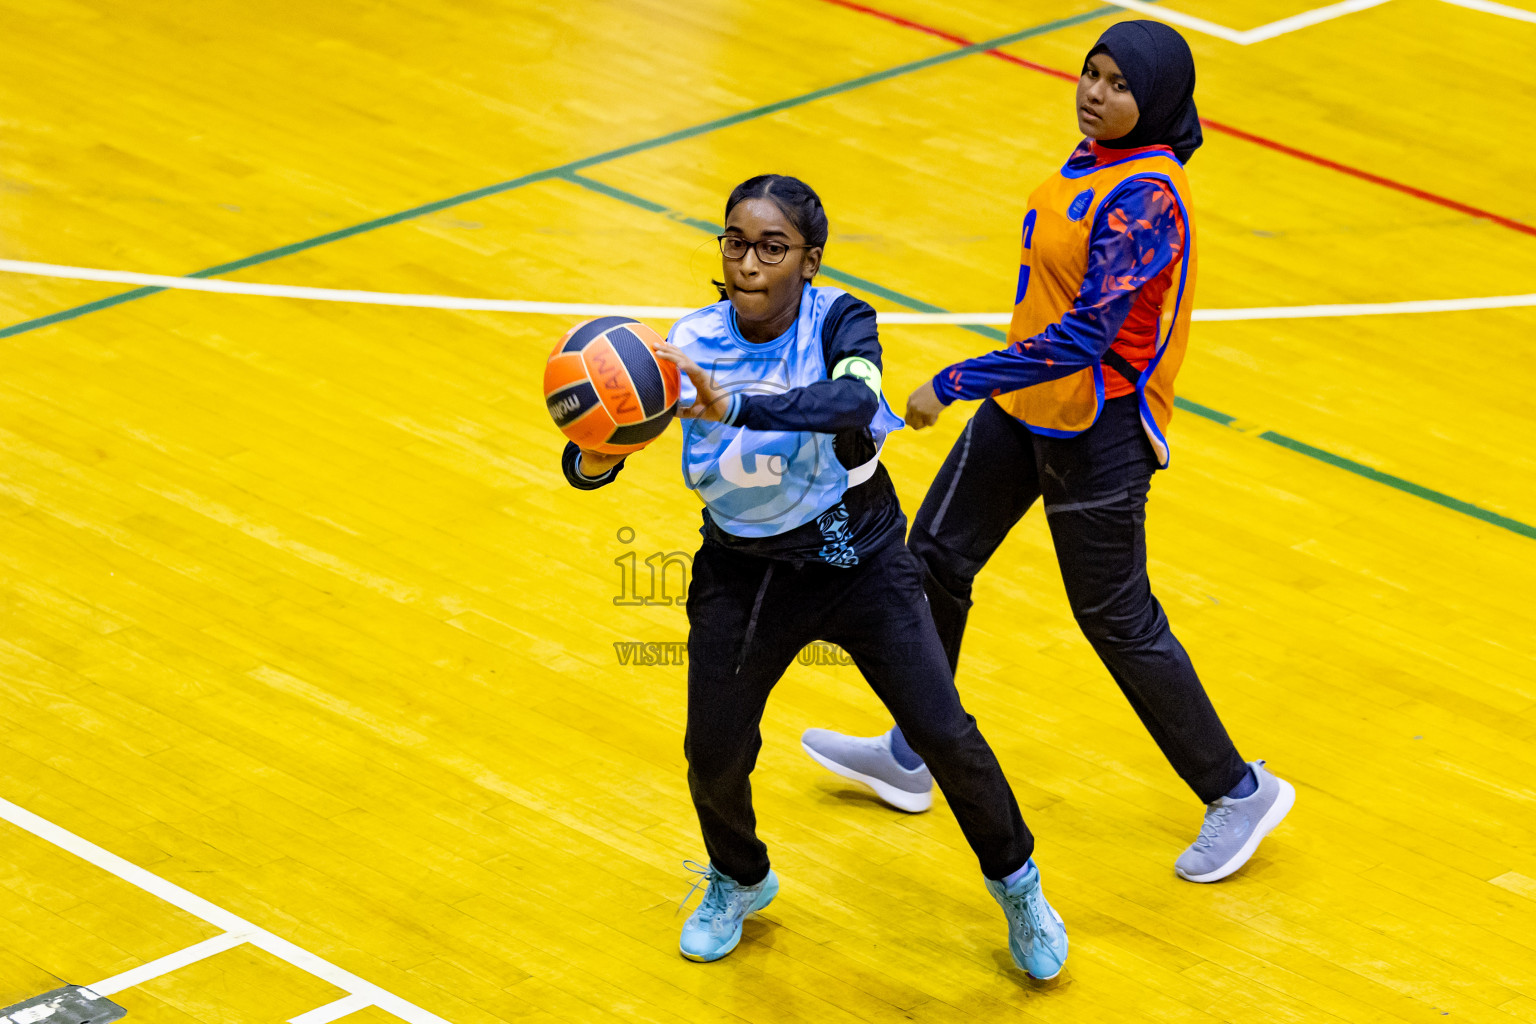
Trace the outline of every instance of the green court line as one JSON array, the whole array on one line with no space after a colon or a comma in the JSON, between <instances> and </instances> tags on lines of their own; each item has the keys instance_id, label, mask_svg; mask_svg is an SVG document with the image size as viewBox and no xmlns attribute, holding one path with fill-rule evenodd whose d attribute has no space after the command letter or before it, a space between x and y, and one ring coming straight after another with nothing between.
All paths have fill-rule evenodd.
<instances>
[{"instance_id":1,"label":"green court line","mask_svg":"<svg viewBox=\"0 0 1536 1024\"><path fill-rule=\"evenodd\" d=\"M1230 426L1237 421L1235 417L1192 401L1176 396L1175 401L1175 407L1202 417L1224 426Z\"/></svg>"},{"instance_id":2,"label":"green court line","mask_svg":"<svg viewBox=\"0 0 1536 1024\"><path fill-rule=\"evenodd\" d=\"M1275 432L1266 430L1257 436L1261 439L1449 509L1536 540L1536 527L1521 522L1357 462Z\"/></svg>"},{"instance_id":3,"label":"green court line","mask_svg":"<svg viewBox=\"0 0 1536 1024\"><path fill-rule=\"evenodd\" d=\"M1277 433L1266 430L1256 437L1302 455L1529 538L1536 539L1536 528L1524 523ZM720 225L690 217L651 200L571 171L564 171L558 177L571 183L647 211L657 213L711 234L723 232ZM916 311L935 313L949 312L942 308L824 264L820 271L825 277ZM1175 397L1175 407L1236 431L1237 417L1181 397ZM993 328L976 325L961 325L998 342L1006 340L1006 335Z\"/></svg>"},{"instance_id":4,"label":"green court line","mask_svg":"<svg viewBox=\"0 0 1536 1024\"><path fill-rule=\"evenodd\" d=\"M161 292L167 290L159 287L143 287L64 310L8 326L0 329L0 339L37 329ZM208 276L205 274L193 274L188 276Z\"/></svg>"},{"instance_id":5,"label":"green court line","mask_svg":"<svg viewBox=\"0 0 1536 1024\"><path fill-rule=\"evenodd\" d=\"M587 168L762 117L893 78L1123 11L1117 6L1104 6L1089 12L1057 20L855 78L848 81L512 179L404 210L185 275L192 278L207 278L222 275L542 181L560 178L653 212L663 212L682 223L718 234L720 226L669 211L664 206L574 173ZM1536 539L1534 527L1271 431L1264 431L1260 439L1526 537ZM7 338L168 290L146 286L1 328L0 338ZM823 273L831 279L920 312L946 312L938 307L845 272L823 266ZM1230 428L1237 418L1177 396L1175 407ZM997 341L1005 340L1004 333L981 325L964 325L965 329Z\"/></svg>"},{"instance_id":6,"label":"green court line","mask_svg":"<svg viewBox=\"0 0 1536 1024\"><path fill-rule=\"evenodd\" d=\"M670 219L713 235L721 234L725 230L722 225L693 218L648 199L572 171L564 171L557 176L581 187L650 212L664 214ZM820 270L822 275L841 284L852 287L915 311L931 313L943 313L944 309L844 271L823 264ZM965 329L996 341L1006 341L1006 335L994 328L981 325L959 325Z\"/></svg>"},{"instance_id":7,"label":"green court line","mask_svg":"<svg viewBox=\"0 0 1536 1024\"><path fill-rule=\"evenodd\" d=\"M862 76L847 81L563 164L299 241L185 275L192 278L207 278L229 273L501 193L763 117L826 98L1117 13L1123 9L1105 5L1088 12L1056 20ZM167 289L153 287L137 289L1 328L0 339L17 335L161 292Z\"/></svg>"}]
</instances>

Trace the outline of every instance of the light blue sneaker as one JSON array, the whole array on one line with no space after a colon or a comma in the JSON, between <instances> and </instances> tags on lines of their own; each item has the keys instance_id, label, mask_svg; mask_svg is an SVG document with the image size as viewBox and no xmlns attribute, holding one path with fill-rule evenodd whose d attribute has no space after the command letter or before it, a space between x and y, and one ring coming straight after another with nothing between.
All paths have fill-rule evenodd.
<instances>
[{"instance_id":1,"label":"light blue sneaker","mask_svg":"<svg viewBox=\"0 0 1536 1024\"><path fill-rule=\"evenodd\" d=\"M1045 899L1041 887L1040 874L1032 859L1027 864L1028 872L1006 888L1001 881L985 879L986 887L1004 911L1009 923L1009 947L1015 964L1037 980L1050 980L1060 973L1068 954L1068 938L1061 918Z\"/></svg>"},{"instance_id":2,"label":"light blue sneaker","mask_svg":"<svg viewBox=\"0 0 1536 1024\"><path fill-rule=\"evenodd\" d=\"M741 939L743 921L749 914L764 908L775 898L779 889L778 879L771 869L761 882L752 886L743 886L710 865L706 868L691 861L684 861L685 867L701 876L694 884L680 906L685 906L699 885L707 885L701 904L683 925L680 941L680 952L685 958L698 962L709 962L723 958L735 948Z\"/></svg>"}]
</instances>

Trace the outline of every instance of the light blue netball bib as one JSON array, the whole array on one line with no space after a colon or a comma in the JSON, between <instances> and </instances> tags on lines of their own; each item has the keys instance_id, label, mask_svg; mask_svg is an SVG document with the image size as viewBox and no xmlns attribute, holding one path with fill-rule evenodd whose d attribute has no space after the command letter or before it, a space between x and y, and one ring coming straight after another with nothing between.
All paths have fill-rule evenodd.
<instances>
[{"instance_id":1,"label":"light blue netball bib","mask_svg":"<svg viewBox=\"0 0 1536 1024\"><path fill-rule=\"evenodd\" d=\"M750 538L774 536L799 527L836 505L846 490L867 480L875 470L879 454L863 465L845 469L834 453L834 434L809 432L759 431L701 420L683 420L682 468L685 484L700 494L717 526L729 534ZM769 344L752 344L739 336L729 301L720 302L686 316L674 325L668 338L710 374L715 387L725 393L777 394L828 378L820 335L828 312L843 290L805 285L796 326ZM882 396L870 428L878 451L887 435L903 425ZM685 374L681 383L681 406L693 403L697 393Z\"/></svg>"}]
</instances>

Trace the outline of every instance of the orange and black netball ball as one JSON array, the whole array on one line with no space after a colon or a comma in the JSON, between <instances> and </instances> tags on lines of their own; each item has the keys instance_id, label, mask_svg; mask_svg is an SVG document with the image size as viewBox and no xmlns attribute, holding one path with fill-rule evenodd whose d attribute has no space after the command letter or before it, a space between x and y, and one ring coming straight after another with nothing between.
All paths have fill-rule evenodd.
<instances>
[{"instance_id":1,"label":"orange and black netball ball","mask_svg":"<svg viewBox=\"0 0 1536 1024\"><path fill-rule=\"evenodd\" d=\"M562 337L547 361L544 377L544 392L548 409L558 428L581 448L609 454L627 454L641 449L661 434L675 414L679 396L680 375L676 365L657 358L651 346L663 340L655 331L638 321L622 316L606 316L578 323Z\"/></svg>"}]
</instances>

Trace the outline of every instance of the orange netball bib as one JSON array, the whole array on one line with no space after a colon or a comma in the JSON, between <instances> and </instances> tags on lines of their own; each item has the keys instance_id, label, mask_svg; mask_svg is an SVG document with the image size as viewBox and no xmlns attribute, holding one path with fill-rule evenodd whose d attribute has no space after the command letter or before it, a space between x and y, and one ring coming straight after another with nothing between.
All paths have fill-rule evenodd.
<instances>
[{"instance_id":1,"label":"orange netball bib","mask_svg":"<svg viewBox=\"0 0 1536 1024\"><path fill-rule=\"evenodd\" d=\"M1161 306L1156 352L1136 383L1143 425L1162 465L1168 464L1169 452L1165 434L1173 406L1173 381L1185 353L1191 312L1196 265L1193 223L1187 201L1188 183L1182 166L1165 150L1157 149L1078 171L1065 166L1032 193L1023 228L1019 289L1008 335L1009 344L1026 342L1072 310L1086 275L1090 237L1095 220L1106 202L1111 216L1116 192L1133 179L1151 179L1168 185L1178 202L1187 238ZM998 396L1000 406L1038 433L1066 437L1082 432L1095 423L1104 402L1104 366L1097 363L1072 375Z\"/></svg>"}]
</instances>

